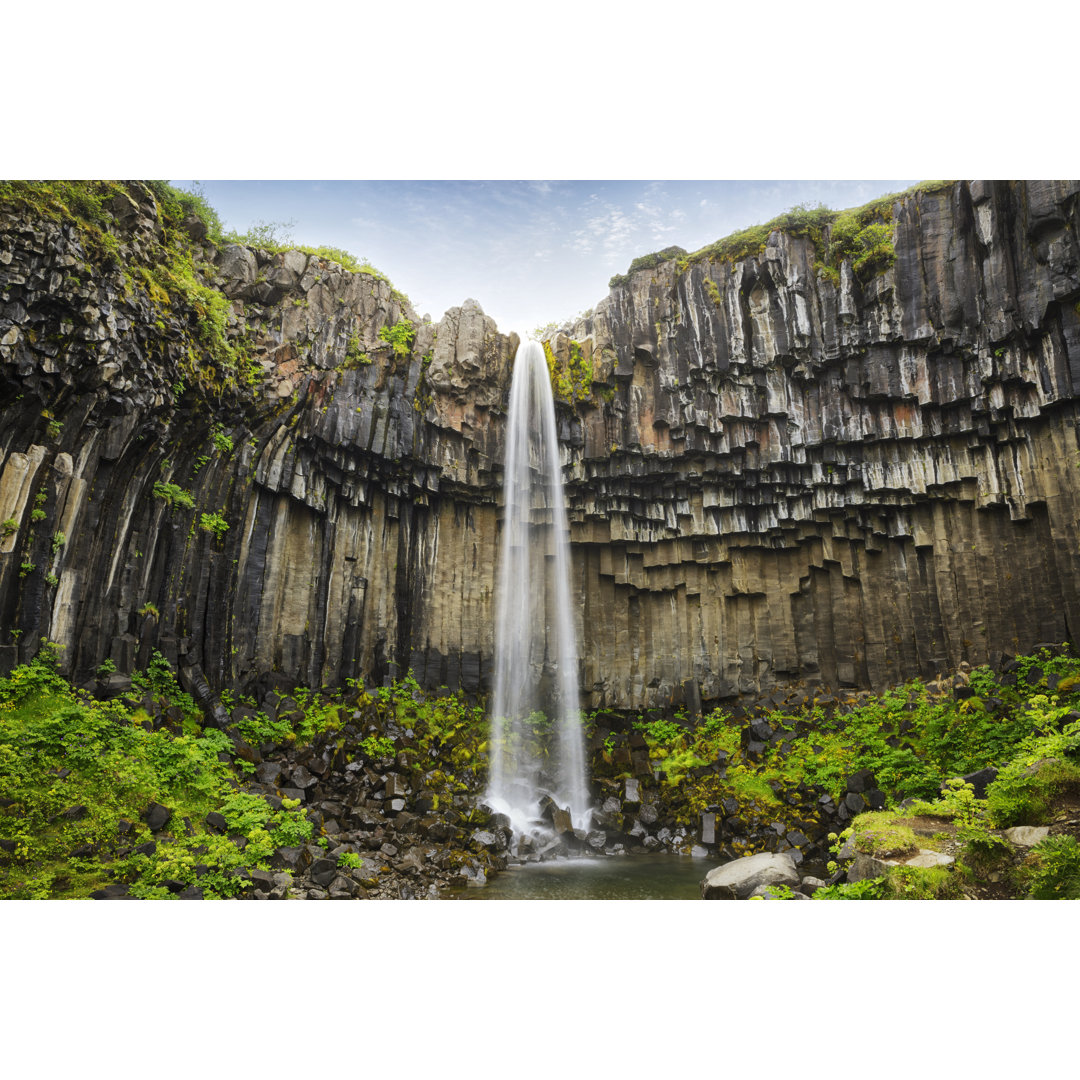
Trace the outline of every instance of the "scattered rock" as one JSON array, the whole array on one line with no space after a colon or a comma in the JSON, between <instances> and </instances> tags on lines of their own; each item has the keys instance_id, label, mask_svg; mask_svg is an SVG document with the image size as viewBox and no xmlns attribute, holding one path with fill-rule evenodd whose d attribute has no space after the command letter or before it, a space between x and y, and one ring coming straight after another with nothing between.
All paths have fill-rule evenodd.
<instances>
[{"instance_id":1,"label":"scattered rock","mask_svg":"<svg viewBox=\"0 0 1080 1080\"><path fill-rule=\"evenodd\" d=\"M151 832L157 832L164 828L172 816L172 810L153 801L142 814L142 818Z\"/></svg>"},{"instance_id":2,"label":"scattered rock","mask_svg":"<svg viewBox=\"0 0 1080 1080\"><path fill-rule=\"evenodd\" d=\"M758 886L772 884L797 887L800 880L792 858L784 853L761 853L725 863L709 872L701 884L702 899L746 899Z\"/></svg>"},{"instance_id":3,"label":"scattered rock","mask_svg":"<svg viewBox=\"0 0 1080 1080\"><path fill-rule=\"evenodd\" d=\"M1006 830L1002 834L1013 845L1019 847L1034 847L1049 835L1049 827L1045 826L1038 827L1032 826L1017 826Z\"/></svg>"}]
</instances>

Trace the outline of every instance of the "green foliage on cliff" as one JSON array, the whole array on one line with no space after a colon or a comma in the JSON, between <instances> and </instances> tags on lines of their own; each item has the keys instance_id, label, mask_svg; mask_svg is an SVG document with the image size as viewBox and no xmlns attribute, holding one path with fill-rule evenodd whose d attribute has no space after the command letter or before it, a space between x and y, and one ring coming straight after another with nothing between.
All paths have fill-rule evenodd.
<instances>
[{"instance_id":1,"label":"green foliage on cliff","mask_svg":"<svg viewBox=\"0 0 1080 1080\"><path fill-rule=\"evenodd\" d=\"M295 222L272 222L258 221L244 232L233 230L218 234L216 242L218 246L235 243L273 253L295 250L324 259L330 263L337 263L346 271L364 274L384 282L390 286L392 296L404 305L409 303L408 297L394 286L388 277L365 259L357 257L344 249L326 245L309 245L297 243L292 237L291 230Z\"/></svg>"},{"instance_id":2,"label":"green foliage on cliff","mask_svg":"<svg viewBox=\"0 0 1080 1080\"><path fill-rule=\"evenodd\" d=\"M392 325L387 324L380 328L378 336L380 340L389 343L395 356L404 356L408 355L416 335L415 327L408 319L403 319Z\"/></svg>"},{"instance_id":3,"label":"green foliage on cliff","mask_svg":"<svg viewBox=\"0 0 1080 1080\"><path fill-rule=\"evenodd\" d=\"M573 404L589 397L592 391L593 369L591 360L586 357L579 342L570 339L567 360L561 361L555 355L548 340L542 343L550 376L553 394L556 401L568 404Z\"/></svg>"},{"instance_id":4,"label":"green foliage on cliff","mask_svg":"<svg viewBox=\"0 0 1080 1080\"><path fill-rule=\"evenodd\" d=\"M194 509L195 503L191 493L170 482L163 482L159 481L154 483L152 491L154 497L163 501L170 507L176 505L188 509Z\"/></svg>"},{"instance_id":5,"label":"green foliage on cliff","mask_svg":"<svg viewBox=\"0 0 1080 1080\"><path fill-rule=\"evenodd\" d=\"M794 206L766 223L747 227L677 259L680 273L699 261L735 263L762 254L772 231L779 231L794 237L806 237L812 242L817 253L815 268L835 284L839 284L839 268L844 258L851 259L853 272L864 280L887 269L895 260L892 238L892 217L894 204L918 193L933 193L950 188L952 181L933 181L916 185L904 192L885 195L860 207L837 212L821 204L802 204ZM636 269L654 265L657 258L677 249L668 249L632 262L629 274L613 276L610 287L625 284ZM719 293L710 297L719 304Z\"/></svg>"},{"instance_id":6,"label":"green foliage on cliff","mask_svg":"<svg viewBox=\"0 0 1080 1080\"><path fill-rule=\"evenodd\" d=\"M55 649L44 648L35 659L0 680L0 899L80 898L111 882L127 883L135 896L166 898L174 894L165 882L199 886L206 896L234 896L243 888L237 871L264 866L276 846L309 838L312 827L297 810L273 810L265 800L233 789L231 768L217 756L232 743L219 731L150 730L147 714L133 701L96 702L76 691L55 672ZM162 658L139 680L144 691L174 693L175 680ZM165 828L152 835L141 815L155 802L172 811ZM219 835L204 823L211 810L224 815L227 835Z\"/></svg>"}]
</instances>

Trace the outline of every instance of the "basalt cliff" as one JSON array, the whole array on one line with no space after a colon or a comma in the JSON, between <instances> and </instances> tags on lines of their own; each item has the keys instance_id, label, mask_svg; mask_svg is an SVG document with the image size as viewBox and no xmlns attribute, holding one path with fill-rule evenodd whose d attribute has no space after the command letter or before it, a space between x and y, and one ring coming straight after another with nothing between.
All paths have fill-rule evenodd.
<instances>
[{"instance_id":1,"label":"basalt cliff","mask_svg":"<svg viewBox=\"0 0 1080 1080\"><path fill-rule=\"evenodd\" d=\"M701 705L792 683L874 689L1080 636L1080 407L1080 248L1077 182L957 182L899 196L879 215L890 258L860 269L858 257L827 258L830 230L773 229L752 251L658 258L618 280L593 312L548 342L553 368L578 380L559 410L585 705L621 709ZM504 336L473 300L427 323L378 274L350 273L324 256L211 243L199 219L170 217L150 186L118 184L89 223L9 198L0 210L0 658L5 669L34 653L43 637L63 645L66 670L85 680L107 659L123 674L161 650L208 709L219 689L383 681L412 671L422 686L489 690L505 408L516 335Z\"/></svg>"}]
</instances>

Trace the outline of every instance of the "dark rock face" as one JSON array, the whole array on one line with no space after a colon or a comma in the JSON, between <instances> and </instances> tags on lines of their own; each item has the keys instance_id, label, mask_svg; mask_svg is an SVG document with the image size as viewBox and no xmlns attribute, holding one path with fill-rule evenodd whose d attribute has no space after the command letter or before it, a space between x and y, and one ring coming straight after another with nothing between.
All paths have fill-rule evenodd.
<instances>
[{"instance_id":1,"label":"dark rock face","mask_svg":"<svg viewBox=\"0 0 1080 1080\"><path fill-rule=\"evenodd\" d=\"M736 262L664 263L634 272L570 332L593 371L593 394L561 413L586 706L634 709L683 703L690 709L799 678L833 687L881 687L1080 634L1078 422L1080 259L1077 182L965 182L898 200L892 210L895 265L865 280L842 263L836 283L817 269L811 241L774 232L761 252ZM152 261L161 223L150 191L134 183L114 208L119 262L94 257L72 226L0 212L0 521L16 523L0 540L0 609L20 644L0 643L0 664L27 659L43 636L65 645L64 664L82 682L109 656L122 677L160 648L211 716L220 687L262 688L277 678L319 685L361 675L368 683L413 670L422 685L488 689L505 401L516 337L501 335L473 300L425 325L386 282L307 255L194 245L195 272L232 302L227 335L251 357L243 381L226 395L200 376L199 313L176 296L164 303L135 271ZM399 356L378 334L407 317L417 329L411 348ZM292 775L289 791L312 790L310 764ZM220 513L228 529L200 528L201 515ZM191 494L192 508L168 497L166 484ZM565 360L571 341L560 334L552 349Z\"/></svg>"}]
</instances>

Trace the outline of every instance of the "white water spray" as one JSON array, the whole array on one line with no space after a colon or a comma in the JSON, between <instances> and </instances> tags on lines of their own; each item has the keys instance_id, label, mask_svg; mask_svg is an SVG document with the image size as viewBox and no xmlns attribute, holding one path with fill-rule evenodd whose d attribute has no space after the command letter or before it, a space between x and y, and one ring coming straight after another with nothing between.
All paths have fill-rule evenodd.
<instances>
[{"instance_id":1,"label":"white water spray","mask_svg":"<svg viewBox=\"0 0 1080 1080\"><path fill-rule=\"evenodd\" d=\"M495 672L488 799L493 808L508 815L515 834L542 834L541 798L549 795L560 809L569 811L575 829L587 828L590 811L577 685L578 660L569 586L569 541L553 399L544 350L540 344L527 341L517 350L510 392L504 470L504 514L495 629ZM555 723L556 737L550 758L544 757L537 729L546 721Z\"/></svg>"}]
</instances>

